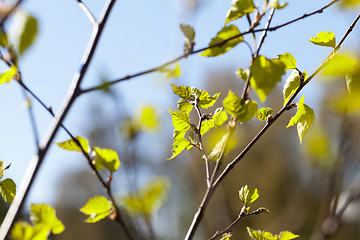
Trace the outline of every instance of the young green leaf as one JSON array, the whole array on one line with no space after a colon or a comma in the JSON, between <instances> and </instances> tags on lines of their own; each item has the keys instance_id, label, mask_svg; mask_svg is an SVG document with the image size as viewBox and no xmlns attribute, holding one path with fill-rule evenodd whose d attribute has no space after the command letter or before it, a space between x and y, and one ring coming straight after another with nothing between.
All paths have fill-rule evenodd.
<instances>
[{"instance_id":1,"label":"young green leaf","mask_svg":"<svg viewBox=\"0 0 360 240\"><path fill-rule=\"evenodd\" d=\"M181 98L185 100L189 100L190 99L192 94L191 89L191 87L185 86L177 86L173 84L171 84L173 92Z\"/></svg>"},{"instance_id":2,"label":"young green leaf","mask_svg":"<svg viewBox=\"0 0 360 240\"><path fill-rule=\"evenodd\" d=\"M172 152L172 156L166 160L170 160L174 158L178 155L184 150L189 150L191 149L193 145L186 139L182 136L183 137L178 137L174 138L174 140Z\"/></svg>"},{"instance_id":3,"label":"young green leaf","mask_svg":"<svg viewBox=\"0 0 360 240\"><path fill-rule=\"evenodd\" d=\"M0 85L4 83L9 83L17 73L17 67L14 65L12 65L8 71L7 69L4 73L0 74Z\"/></svg>"},{"instance_id":4,"label":"young green leaf","mask_svg":"<svg viewBox=\"0 0 360 240\"><path fill-rule=\"evenodd\" d=\"M212 119L209 119L202 121L201 129L200 131L201 135L203 135L212 128L215 127L222 125L227 119L228 117L225 111L222 111L222 110L220 107L211 118Z\"/></svg>"},{"instance_id":5,"label":"young green leaf","mask_svg":"<svg viewBox=\"0 0 360 240\"><path fill-rule=\"evenodd\" d=\"M344 1L340 1L339 5L342 7L352 7L360 4L360 0L342 0Z\"/></svg>"},{"instance_id":6,"label":"young green leaf","mask_svg":"<svg viewBox=\"0 0 360 240\"><path fill-rule=\"evenodd\" d=\"M256 113L256 117L261 121L267 121L268 117L272 114L273 110L272 108L266 107L267 108L262 108L257 111Z\"/></svg>"},{"instance_id":7,"label":"young green leaf","mask_svg":"<svg viewBox=\"0 0 360 240\"><path fill-rule=\"evenodd\" d=\"M219 159L223 152L225 156L227 154L235 148L236 144L237 144L235 139L230 136L232 136L230 132L228 130L216 144L209 155L208 154L208 158L215 161Z\"/></svg>"},{"instance_id":8,"label":"young green leaf","mask_svg":"<svg viewBox=\"0 0 360 240\"><path fill-rule=\"evenodd\" d=\"M148 216L159 210L163 206L166 201L168 197L168 193L170 188L170 182L168 178L162 177L157 177L149 182L135 193L128 196L122 198L123 203L130 214L135 215L141 215Z\"/></svg>"},{"instance_id":9,"label":"young green leaf","mask_svg":"<svg viewBox=\"0 0 360 240\"><path fill-rule=\"evenodd\" d=\"M169 111L172 116L172 121L174 128L174 132L184 133L184 134L189 130L190 126L190 119L189 115L185 112L177 111L170 111L169 109Z\"/></svg>"},{"instance_id":10,"label":"young green leaf","mask_svg":"<svg viewBox=\"0 0 360 240\"><path fill-rule=\"evenodd\" d=\"M296 115L291 118L289 123L287 127L293 126L293 125L297 124L297 129L300 142L301 144L305 134L306 134L308 130L314 122L315 120L315 115L313 109L308 106L304 103L304 95L300 100L297 109L297 111Z\"/></svg>"},{"instance_id":11,"label":"young green leaf","mask_svg":"<svg viewBox=\"0 0 360 240\"><path fill-rule=\"evenodd\" d=\"M12 179L8 178L7 179L0 181L0 192L5 202L9 203L13 203L12 202L15 196L16 192L16 185Z\"/></svg>"},{"instance_id":12,"label":"young green leaf","mask_svg":"<svg viewBox=\"0 0 360 240\"><path fill-rule=\"evenodd\" d=\"M55 210L50 206L46 204L32 204L31 207L31 215L30 219L31 219L33 223L37 225L40 224L47 227L52 234L59 234L63 232L65 228L65 227L61 221L57 218Z\"/></svg>"},{"instance_id":13,"label":"young green leaf","mask_svg":"<svg viewBox=\"0 0 360 240\"><path fill-rule=\"evenodd\" d=\"M267 232L259 230L254 230L248 227L247 226L247 230L250 237L255 240L278 240L278 237L276 235L274 236L269 232Z\"/></svg>"},{"instance_id":14,"label":"young green leaf","mask_svg":"<svg viewBox=\"0 0 360 240\"><path fill-rule=\"evenodd\" d=\"M271 0L269 4L269 8L280 9L281 9L287 6L289 4L287 3L279 3L278 0Z\"/></svg>"},{"instance_id":15,"label":"young green leaf","mask_svg":"<svg viewBox=\"0 0 360 240\"><path fill-rule=\"evenodd\" d=\"M230 90L229 91L228 95L223 101L223 105L226 111L231 115L237 118L239 122L245 122L250 121L250 119L254 117L258 109L258 106L256 102L248 99L245 101L236 95Z\"/></svg>"},{"instance_id":16,"label":"young green leaf","mask_svg":"<svg viewBox=\"0 0 360 240\"><path fill-rule=\"evenodd\" d=\"M236 75L237 76L241 79L245 81L247 80L249 73L250 72L249 69L245 69L239 68L237 72L235 73Z\"/></svg>"},{"instance_id":17,"label":"young green leaf","mask_svg":"<svg viewBox=\"0 0 360 240\"><path fill-rule=\"evenodd\" d=\"M103 149L96 147L94 147L95 159L94 157L93 163L98 171L104 167L110 171L110 172L114 172L119 168L120 164L120 161L117 152L111 149Z\"/></svg>"},{"instance_id":18,"label":"young green leaf","mask_svg":"<svg viewBox=\"0 0 360 240\"><path fill-rule=\"evenodd\" d=\"M77 151L81 152L82 151L81 149L76 142L72 139L59 143L56 143L58 146L66 150L73 151ZM88 152L89 150L89 145L87 139L86 139L82 137L78 136L76 137L75 137L79 142L82 148L85 152Z\"/></svg>"},{"instance_id":19,"label":"young green leaf","mask_svg":"<svg viewBox=\"0 0 360 240\"><path fill-rule=\"evenodd\" d=\"M111 214L111 212L114 208L111 202L106 197L100 196L95 196L94 198L90 198L88 202L81 208L80 207L80 211L87 215L89 215L87 219L85 221L89 223L93 223L97 222Z\"/></svg>"},{"instance_id":20,"label":"young green leaf","mask_svg":"<svg viewBox=\"0 0 360 240\"><path fill-rule=\"evenodd\" d=\"M252 86L262 102L266 99L267 95L275 88L277 82L281 81L281 78L285 71L286 66L282 62L277 59L271 59L273 60L268 59L263 56L259 56L254 60L250 69L251 75L250 82L251 88Z\"/></svg>"},{"instance_id":21,"label":"young green leaf","mask_svg":"<svg viewBox=\"0 0 360 240\"><path fill-rule=\"evenodd\" d=\"M232 232L228 232L230 233L226 233L222 234L221 238L219 239L222 240L230 240L231 236L232 236Z\"/></svg>"},{"instance_id":22,"label":"young green leaf","mask_svg":"<svg viewBox=\"0 0 360 240\"><path fill-rule=\"evenodd\" d=\"M280 233L278 239L281 240L291 240L299 237L299 235L296 235L288 231L283 231L281 232Z\"/></svg>"},{"instance_id":23,"label":"young green leaf","mask_svg":"<svg viewBox=\"0 0 360 240\"><path fill-rule=\"evenodd\" d=\"M286 82L283 89L284 105L288 102L289 98L294 94L300 85L300 76L298 71L297 70L293 70L292 72L286 80Z\"/></svg>"},{"instance_id":24,"label":"young green leaf","mask_svg":"<svg viewBox=\"0 0 360 240\"><path fill-rule=\"evenodd\" d=\"M243 38L239 30L236 26L232 25L230 25L223 28L218 32L216 37L212 38L211 42L209 44L209 48L210 46L211 48L205 50L201 55L201 56L212 57L218 56L223 54L229 50L234 47L239 43L243 41ZM227 41L227 42L215 47L211 47L211 46L218 44L219 44L225 40L229 39L234 37L234 39Z\"/></svg>"},{"instance_id":25,"label":"young green leaf","mask_svg":"<svg viewBox=\"0 0 360 240\"><path fill-rule=\"evenodd\" d=\"M174 68L160 68L157 70L163 73L165 73L166 78L175 78L180 77L181 73L180 66L179 64L176 64Z\"/></svg>"},{"instance_id":26,"label":"young green leaf","mask_svg":"<svg viewBox=\"0 0 360 240\"><path fill-rule=\"evenodd\" d=\"M294 69L296 68L296 60L292 54L288 53L283 53L285 54L278 55L278 59L285 65L285 70Z\"/></svg>"},{"instance_id":27,"label":"young green leaf","mask_svg":"<svg viewBox=\"0 0 360 240\"><path fill-rule=\"evenodd\" d=\"M207 109L208 108L213 106L218 98L220 94L221 93L217 93L212 96L209 95L207 91L201 91L200 95L198 97L198 107Z\"/></svg>"},{"instance_id":28,"label":"young green leaf","mask_svg":"<svg viewBox=\"0 0 360 240\"><path fill-rule=\"evenodd\" d=\"M258 190L256 189L253 190L252 188L247 185L244 185L239 191L239 196L240 200L245 204L243 205L247 205L255 201L259 196Z\"/></svg>"},{"instance_id":29,"label":"young green leaf","mask_svg":"<svg viewBox=\"0 0 360 240\"><path fill-rule=\"evenodd\" d=\"M320 32L316 34L316 37L312 37L309 41L316 45L331 47L335 48L336 44L335 35L333 32L325 31L327 32Z\"/></svg>"},{"instance_id":30,"label":"young green leaf","mask_svg":"<svg viewBox=\"0 0 360 240\"><path fill-rule=\"evenodd\" d=\"M31 46L35 39L37 34L38 28L38 24L36 18L26 13L23 12L16 16L19 18L17 24L18 24L17 29L21 30L20 31L20 35L18 41L18 51L21 56L30 46Z\"/></svg>"},{"instance_id":31,"label":"young green leaf","mask_svg":"<svg viewBox=\"0 0 360 240\"><path fill-rule=\"evenodd\" d=\"M177 107L181 112L185 112L188 116L189 114L193 108L193 105L191 104L186 100L181 98L177 102Z\"/></svg>"},{"instance_id":32,"label":"young green leaf","mask_svg":"<svg viewBox=\"0 0 360 240\"><path fill-rule=\"evenodd\" d=\"M41 240L48 239L49 231L47 228L42 225L37 225L33 226L31 225L27 222L23 221L20 221L15 223L11 231L10 235L10 239L15 240Z\"/></svg>"},{"instance_id":33,"label":"young green leaf","mask_svg":"<svg viewBox=\"0 0 360 240\"><path fill-rule=\"evenodd\" d=\"M190 40L190 41L195 39L195 33L194 29L190 25L180 24L180 28L186 38Z\"/></svg>"},{"instance_id":34,"label":"young green leaf","mask_svg":"<svg viewBox=\"0 0 360 240\"><path fill-rule=\"evenodd\" d=\"M233 0L231 8L228 10L225 22L225 25L229 22L240 18L247 14L251 13L256 9L254 4L253 0Z\"/></svg>"},{"instance_id":35,"label":"young green leaf","mask_svg":"<svg viewBox=\"0 0 360 240\"><path fill-rule=\"evenodd\" d=\"M356 59L356 58L348 54L335 54L334 56L327 61L325 65L325 69L322 72L322 74L330 76L346 76L346 75L355 73L360 70L359 69L359 63Z\"/></svg>"},{"instance_id":36,"label":"young green leaf","mask_svg":"<svg viewBox=\"0 0 360 240\"><path fill-rule=\"evenodd\" d=\"M142 108L141 113L140 120L142 124L146 129L151 130L157 130L159 127L159 120L157 117L156 111L155 111L154 107L150 106L145 106L147 107Z\"/></svg>"}]
</instances>

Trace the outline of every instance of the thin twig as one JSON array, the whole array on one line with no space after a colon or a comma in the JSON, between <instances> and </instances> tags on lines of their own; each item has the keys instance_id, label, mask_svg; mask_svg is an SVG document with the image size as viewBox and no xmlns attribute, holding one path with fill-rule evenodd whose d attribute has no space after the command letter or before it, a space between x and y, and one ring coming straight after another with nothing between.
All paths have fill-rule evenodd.
<instances>
[{"instance_id":1,"label":"thin twig","mask_svg":"<svg viewBox=\"0 0 360 240\"><path fill-rule=\"evenodd\" d=\"M91 61L93 56L105 24L107 21L108 17L115 2L115 0L109 0L105 6L100 19L101 19L100 23L93 26L93 31L86 50L81 61L82 65L79 72L75 74L66 99L62 107L56 115L53 122L50 126L47 133L40 143L38 149L38 154L32 158L24 178L12 204L9 209L1 226L0 231L0 239L5 239L9 232L27 196L35 178L53 140L64 119L75 100L79 95L80 85ZM117 216L129 239L131 239L131 235L120 214Z\"/></svg>"},{"instance_id":2,"label":"thin twig","mask_svg":"<svg viewBox=\"0 0 360 240\"><path fill-rule=\"evenodd\" d=\"M17 8L22 2L22 0L17 0L19 1L16 1L12 7L7 10L7 11L3 16L0 21L0 25L1 27L3 26L5 22L8 18Z\"/></svg>"},{"instance_id":3,"label":"thin twig","mask_svg":"<svg viewBox=\"0 0 360 240\"><path fill-rule=\"evenodd\" d=\"M306 81L307 82L302 83L296 91L284 106L279 111L273 118L269 119L262 129L258 133L249 143L237 157L227 165L223 171L215 181L210 189L207 190L199 207L197 211L194 216L192 223L185 238L187 240L193 238L199 224L202 218L208 203L211 197L215 190L227 175L237 164L255 144L274 122L286 111L290 108L292 102L302 89L306 85L323 69L327 61L340 49L341 45L353 29L360 17L360 13L350 26L345 34L339 43L334 50Z\"/></svg>"},{"instance_id":4,"label":"thin twig","mask_svg":"<svg viewBox=\"0 0 360 240\"><path fill-rule=\"evenodd\" d=\"M199 53L209 49L221 46L232 40L237 38L251 33L261 32L267 29L253 29L257 26L252 26L250 29L244 32L230 38L209 46L195 50L189 53L184 54L157 67L152 68L144 71L133 74L128 75L118 79L100 84L96 86L85 89L82 90L80 94L86 93L94 91L103 89L114 84L134 78L147 74L158 71L160 69L177 62L191 55ZM318 13L322 13L325 9L329 7L335 3L340 0L335 0L320 9L315 11L308 14L304 14L300 17L285 23L268 29L268 31L274 31L278 29L286 26L297 21L304 19Z\"/></svg>"},{"instance_id":5,"label":"thin twig","mask_svg":"<svg viewBox=\"0 0 360 240\"><path fill-rule=\"evenodd\" d=\"M89 20L93 25L96 24L97 24L97 20L96 19L89 9L81 0L77 0L79 7L82 9L89 19Z\"/></svg>"},{"instance_id":6,"label":"thin twig","mask_svg":"<svg viewBox=\"0 0 360 240\"><path fill-rule=\"evenodd\" d=\"M34 112L33 114L33 109L32 105L30 101L31 101L28 97L25 89L22 89L24 99L25 99L27 107L26 105L26 109L27 108L30 121L31 126L33 133L35 143L36 147L39 145L39 136L37 126L35 119Z\"/></svg>"}]
</instances>

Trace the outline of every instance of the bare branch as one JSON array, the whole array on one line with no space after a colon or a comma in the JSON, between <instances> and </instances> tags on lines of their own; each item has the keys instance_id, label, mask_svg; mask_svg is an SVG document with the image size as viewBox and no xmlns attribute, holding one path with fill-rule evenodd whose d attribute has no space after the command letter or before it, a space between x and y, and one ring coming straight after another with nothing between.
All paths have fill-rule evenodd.
<instances>
[{"instance_id":1,"label":"bare branch","mask_svg":"<svg viewBox=\"0 0 360 240\"><path fill-rule=\"evenodd\" d=\"M94 25L98 23L96 19L89 9L87 7L81 0L77 0L79 7L82 9L89 19L90 22Z\"/></svg>"}]
</instances>

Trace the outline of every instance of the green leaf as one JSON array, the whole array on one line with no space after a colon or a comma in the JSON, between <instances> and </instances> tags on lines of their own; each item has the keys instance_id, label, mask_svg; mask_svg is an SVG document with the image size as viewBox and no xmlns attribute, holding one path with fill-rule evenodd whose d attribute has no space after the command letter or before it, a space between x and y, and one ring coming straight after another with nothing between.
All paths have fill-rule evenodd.
<instances>
[{"instance_id":1,"label":"green leaf","mask_svg":"<svg viewBox=\"0 0 360 240\"><path fill-rule=\"evenodd\" d=\"M35 39L37 34L38 28L38 24L36 18L26 13L22 13L21 15L18 15L20 19L19 20L19 24L16 28L20 30L20 35L18 41L18 50L20 55L21 55L31 46Z\"/></svg>"},{"instance_id":2,"label":"green leaf","mask_svg":"<svg viewBox=\"0 0 360 240\"><path fill-rule=\"evenodd\" d=\"M12 202L15 196L16 192L16 185L12 179L8 178L0 182L0 192L5 202L9 203L13 203Z\"/></svg>"},{"instance_id":3,"label":"green leaf","mask_svg":"<svg viewBox=\"0 0 360 240\"><path fill-rule=\"evenodd\" d=\"M172 116L172 121L174 128L174 132L186 133L189 130L190 126L190 119L189 115L185 112L179 111L170 111L169 109L169 111Z\"/></svg>"},{"instance_id":4,"label":"green leaf","mask_svg":"<svg viewBox=\"0 0 360 240\"><path fill-rule=\"evenodd\" d=\"M191 91L191 87L185 86L177 86L173 84L171 84L173 92L181 98L185 100L189 100L190 99L192 94Z\"/></svg>"},{"instance_id":5,"label":"green leaf","mask_svg":"<svg viewBox=\"0 0 360 240\"><path fill-rule=\"evenodd\" d=\"M286 80L286 82L283 89L284 105L288 102L289 98L294 94L300 85L300 76L298 71L297 70L293 70L292 72Z\"/></svg>"},{"instance_id":6,"label":"green leaf","mask_svg":"<svg viewBox=\"0 0 360 240\"><path fill-rule=\"evenodd\" d=\"M165 68L167 67L160 68L157 70L163 73L165 73L166 78L176 78L180 77L181 73L180 66L179 64L176 64L174 68Z\"/></svg>"},{"instance_id":7,"label":"green leaf","mask_svg":"<svg viewBox=\"0 0 360 240\"><path fill-rule=\"evenodd\" d=\"M18 221L20 222L16 222L11 230L10 237L10 239L15 240L43 240L48 239L49 231L49 229L42 225L37 225L33 226L31 225L27 222L23 221Z\"/></svg>"},{"instance_id":8,"label":"green leaf","mask_svg":"<svg viewBox=\"0 0 360 240\"><path fill-rule=\"evenodd\" d=\"M120 161L117 152L111 149L103 149L96 147L94 147L95 157L94 162L93 162L97 170L99 170L103 168L104 167L110 171L110 172L114 172L119 168L120 164Z\"/></svg>"},{"instance_id":9,"label":"green leaf","mask_svg":"<svg viewBox=\"0 0 360 240\"><path fill-rule=\"evenodd\" d=\"M277 82L281 81L281 78L285 71L286 66L282 62L277 59L272 60L268 59L263 56L259 56L254 60L250 69L251 75L250 82L251 88L252 86L262 102L266 99L267 95L275 88Z\"/></svg>"},{"instance_id":10,"label":"green leaf","mask_svg":"<svg viewBox=\"0 0 360 240\"><path fill-rule=\"evenodd\" d=\"M72 139L59 143L56 143L58 146L66 150L73 151L77 151L81 152L82 151L81 149L76 142ZM89 145L87 139L86 139L82 137L79 136L75 137L79 142L83 150L87 153L89 150Z\"/></svg>"},{"instance_id":11,"label":"green leaf","mask_svg":"<svg viewBox=\"0 0 360 240\"><path fill-rule=\"evenodd\" d=\"M55 209L46 204L32 204L31 207L31 217L30 217L33 223L37 225L41 224L44 228L44 226L50 230L53 234L59 234L63 232L65 228L61 221L57 218L56 214Z\"/></svg>"},{"instance_id":12,"label":"green leaf","mask_svg":"<svg viewBox=\"0 0 360 240\"><path fill-rule=\"evenodd\" d=\"M334 56L327 61L325 65L325 69L322 72L322 74L332 76L345 76L349 74L353 74L359 70L359 62L352 56L348 54L335 54Z\"/></svg>"},{"instance_id":13,"label":"green leaf","mask_svg":"<svg viewBox=\"0 0 360 240\"><path fill-rule=\"evenodd\" d=\"M259 196L258 190L256 189L253 190L252 188L247 185L244 185L239 191L239 196L240 200L245 204L243 205L247 205L255 201Z\"/></svg>"},{"instance_id":14,"label":"green leaf","mask_svg":"<svg viewBox=\"0 0 360 240\"><path fill-rule=\"evenodd\" d=\"M288 53L283 53L285 54L278 55L278 59L285 65L285 70L294 69L296 68L296 60L292 54Z\"/></svg>"},{"instance_id":15,"label":"green leaf","mask_svg":"<svg viewBox=\"0 0 360 240\"><path fill-rule=\"evenodd\" d=\"M297 124L297 129L300 142L301 144L305 134L306 134L308 130L314 122L315 120L315 115L313 109L308 106L304 103L304 95L300 100L297 109L297 111L296 115L291 118L289 123L287 127L293 126L293 125Z\"/></svg>"},{"instance_id":16,"label":"green leaf","mask_svg":"<svg viewBox=\"0 0 360 240\"><path fill-rule=\"evenodd\" d=\"M249 73L250 72L249 69L245 69L239 68L237 72L235 73L236 75L237 76L241 79L245 81L247 80Z\"/></svg>"},{"instance_id":17,"label":"green leaf","mask_svg":"<svg viewBox=\"0 0 360 240\"><path fill-rule=\"evenodd\" d=\"M262 108L257 111L256 113L256 117L261 121L267 121L269 115L270 116L272 114L273 110L272 108L266 107L267 108Z\"/></svg>"},{"instance_id":18,"label":"green leaf","mask_svg":"<svg viewBox=\"0 0 360 240\"><path fill-rule=\"evenodd\" d=\"M170 188L170 180L165 177L157 177L150 181L144 186L135 193L128 196L122 198L123 203L130 214L135 215L141 215L148 216L159 210L163 206L166 201L168 197L168 193Z\"/></svg>"},{"instance_id":19,"label":"green leaf","mask_svg":"<svg viewBox=\"0 0 360 240\"><path fill-rule=\"evenodd\" d=\"M289 4L287 3L281 3L281 4L277 1L279 0L271 0L269 4L269 8L280 9L281 9L287 6Z\"/></svg>"},{"instance_id":20,"label":"green leaf","mask_svg":"<svg viewBox=\"0 0 360 240\"><path fill-rule=\"evenodd\" d=\"M194 29L190 25L180 24L180 28L186 38L190 40L190 41L195 39L195 33Z\"/></svg>"},{"instance_id":21,"label":"green leaf","mask_svg":"<svg viewBox=\"0 0 360 240\"><path fill-rule=\"evenodd\" d=\"M155 111L154 107L150 106L145 106L147 107L142 108L140 120L141 120L142 124L146 129L151 130L157 130L159 127L159 120L157 117L156 111Z\"/></svg>"},{"instance_id":22,"label":"green leaf","mask_svg":"<svg viewBox=\"0 0 360 240\"><path fill-rule=\"evenodd\" d=\"M0 85L4 83L9 83L17 73L17 67L14 65L12 65L8 71L7 69L4 73L0 74Z\"/></svg>"},{"instance_id":23,"label":"green leaf","mask_svg":"<svg viewBox=\"0 0 360 240\"><path fill-rule=\"evenodd\" d=\"M248 99L245 101L236 95L230 90L229 91L228 95L223 101L223 105L226 111L231 115L235 117L241 122L245 122L250 121L250 119L254 117L258 109L258 106L256 102Z\"/></svg>"},{"instance_id":24,"label":"green leaf","mask_svg":"<svg viewBox=\"0 0 360 240\"><path fill-rule=\"evenodd\" d=\"M220 108L218 108L215 112L215 114L209 119L202 121L200 133L203 135L207 132L212 128L222 125L227 119L228 117L225 111L221 111L223 110Z\"/></svg>"},{"instance_id":25,"label":"green leaf","mask_svg":"<svg viewBox=\"0 0 360 240\"><path fill-rule=\"evenodd\" d=\"M342 0L344 1L340 1L339 5L343 7L352 7L357 5L360 4L360 0Z\"/></svg>"},{"instance_id":26,"label":"green leaf","mask_svg":"<svg viewBox=\"0 0 360 240\"><path fill-rule=\"evenodd\" d=\"M336 44L335 35L333 32L325 31L327 32L320 32L316 34L316 37L312 37L309 41L316 45L331 47L335 48Z\"/></svg>"},{"instance_id":27,"label":"green leaf","mask_svg":"<svg viewBox=\"0 0 360 240\"><path fill-rule=\"evenodd\" d=\"M81 208L80 207L80 211L87 215L89 215L87 219L85 221L89 223L94 223L99 221L110 215L114 208L113 207L112 203L106 197L100 196L95 196L94 198L90 198L86 204Z\"/></svg>"},{"instance_id":28,"label":"green leaf","mask_svg":"<svg viewBox=\"0 0 360 240\"><path fill-rule=\"evenodd\" d=\"M216 144L209 155L208 154L208 158L215 161L219 159L220 158L222 153L224 153L224 155L228 154L231 150L233 150L236 145L236 143L235 139L231 138L232 135L231 134L228 130Z\"/></svg>"},{"instance_id":29,"label":"green leaf","mask_svg":"<svg viewBox=\"0 0 360 240\"><path fill-rule=\"evenodd\" d=\"M2 30L0 30L0 46L4 48L8 45L8 38L7 33Z\"/></svg>"},{"instance_id":30,"label":"green leaf","mask_svg":"<svg viewBox=\"0 0 360 240\"><path fill-rule=\"evenodd\" d=\"M170 160L174 158L178 155L184 150L190 150L192 147L191 143L186 139L182 136L183 137L178 137L174 138L174 140L172 152L172 156L166 160Z\"/></svg>"},{"instance_id":31,"label":"green leaf","mask_svg":"<svg viewBox=\"0 0 360 240\"><path fill-rule=\"evenodd\" d=\"M279 236L279 240L289 240L294 239L300 237L299 235L296 235L288 231L284 231L280 232Z\"/></svg>"},{"instance_id":32,"label":"green leaf","mask_svg":"<svg viewBox=\"0 0 360 240\"><path fill-rule=\"evenodd\" d=\"M185 112L188 116L191 111L193 107L192 103L191 105L187 100L180 98L177 102L177 107L181 112Z\"/></svg>"},{"instance_id":33,"label":"green leaf","mask_svg":"<svg viewBox=\"0 0 360 240\"><path fill-rule=\"evenodd\" d=\"M359 94L360 92L360 71L356 71L355 73L346 75L345 80L346 78L346 81L347 89L350 95L353 94Z\"/></svg>"},{"instance_id":34,"label":"green leaf","mask_svg":"<svg viewBox=\"0 0 360 240\"><path fill-rule=\"evenodd\" d=\"M201 91L201 93L199 97L197 98L199 99L198 103L198 107L207 109L208 108L213 106L218 98L220 94L221 93L217 93L210 97L207 91Z\"/></svg>"},{"instance_id":35,"label":"green leaf","mask_svg":"<svg viewBox=\"0 0 360 240\"><path fill-rule=\"evenodd\" d=\"M222 235L220 239L221 240L230 240L231 235L232 237L232 232L228 232L230 233L226 233L222 234Z\"/></svg>"},{"instance_id":36,"label":"green leaf","mask_svg":"<svg viewBox=\"0 0 360 240\"><path fill-rule=\"evenodd\" d=\"M253 0L233 0L231 8L228 10L225 22L225 25L229 22L240 18L247 14L251 13L256 9L254 4Z\"/></svg>"},{"instance_id":37,"label":"green leaf","mask_svg":"<svg viewBox=\"0 0 360 240\"><path fill-rule=\"evenodd\" d=\"M210 46L211 48L205 50L201 55L201 56L212 57L218 56L223 54L228 51L239 43L243 41L243 38L239 30L236 26L232 25L230 25L223 28L218 32L216 37L212 38L211 42L209 44L209 48ZM215 47L211 47L211 46L218 44L219 44L225 40L229 39L234 37L236 37L235 38Z\"/></svg>"}]
</instances>

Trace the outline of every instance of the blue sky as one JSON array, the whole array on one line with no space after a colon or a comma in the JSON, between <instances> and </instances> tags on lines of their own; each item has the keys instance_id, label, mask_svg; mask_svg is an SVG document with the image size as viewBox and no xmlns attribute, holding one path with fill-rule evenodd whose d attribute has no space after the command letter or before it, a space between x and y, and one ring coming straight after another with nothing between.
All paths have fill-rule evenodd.
<instances>
[{"instance_id":1,"label":"blue sky","mask_svg":"<svg viewBox=\"0 0 360 240\"><path fill-rule=\"evenodd\" d=\"M183 37L178 25L184 23L192 25L196 32L196 49L207 45L212 37L222 28L230 2L221 0L204 1L194 16L188 13L181 6L182 1L155 0L151 1L118 1L113 9L90 68L86 75L83 86L92 86L99 82L99 73L103 73L111 79L115 79L155 67L182 54ZM20 61L20 68L25 82L45 103L56 111L61 104L74 74L79 68L79 63L91 32L91 25L86 16L74 1L53 0L49 1L32 0L24 2L23 9L36 17L39 22L39 32L35 43ZM357 14L355 11L340 11L334 6L324 12L274 32L269 33L261 52L265 57L274 58L278 54L289 52L294 55L301 70L305 70L310 74L326 57L332 49L315 46L307 41L319 31L332 31L340 39ZM19 185L31 157L36 151L34 140L21 89L17 83L0 85L0 110L2 114L0 122L0 160L12 164L5 177L11 177ZM178 80L183 84L202 88L208 72L228 70L235 72L238 67L248 68L249 53L245 45L240 45L228 53L216 58L206 58L195 55L181 61L182 77ZM157 106L161 112L165 112L174 105L169 85L158 72L118 84L114 89L121 92L126 100L129 109L136 108L140 105L150 103ZM49 151L28 200L32 202L52 202L56 196L56 185L66 171L75 171L84 166L84 162L73 161L78 159L54 146ZM91 123L91 116L88 115L89 103L99 101L103 95L96 93L89 93L76 101L64 124L76 135L86 134L87 123ZM290 1L286 8L276 12L272 24L274 26L320 8L331 1L314 1L308 0ZM40 138L44 135L52 119L37 103L33 102ZM315 82L309 90L308 86L304 92L307 96L307 100L315 102L321 89ZM85 2L94 14L98 16L105 1L91 0ZM358 25L344 44L345 49L357 44L359 36ZM55 141L61 141L69 138L60 130ZM246 22L242 20L236 23L243 32L247 27Z\"/></svg>"}]
</instances>

